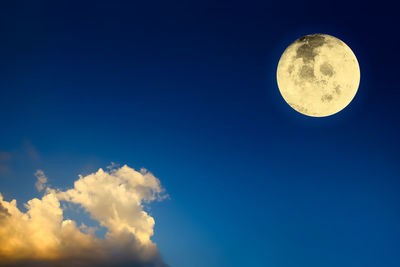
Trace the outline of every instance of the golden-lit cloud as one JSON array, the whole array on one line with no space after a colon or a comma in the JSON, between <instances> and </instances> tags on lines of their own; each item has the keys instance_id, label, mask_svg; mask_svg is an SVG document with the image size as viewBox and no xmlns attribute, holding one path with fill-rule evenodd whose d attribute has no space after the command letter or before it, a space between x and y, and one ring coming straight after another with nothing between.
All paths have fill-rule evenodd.
<instances>
[{"instance_id":1,"label":"golden-lit cloud","mask_svg":"<svg viewBox=\"0 0 400 267\"><path fill-rule=\"evenodd\" d=\"M47 187L44 195L41 199L35 198L25 203L26 212L19 210L16 200L7 202L0 193L0 264L14 265L49 266L117 266L166 266L163 262L155 245L151 240L153 232L155 221L143 208L143 204L161 198L162 188L158 179L144 169L137 171L125 165L120 168L112 168L107 171L100 169L95 173L79 177L72 189L63 191ZM94 229L63 217L63 206L60 202L76 203L86 210L94 220L107 229L104 239L97 237ZM43 172L37 172L36 176L40 182L37 186L39 191L44 188L47 181Z\"/></svg>"}]
</instances>

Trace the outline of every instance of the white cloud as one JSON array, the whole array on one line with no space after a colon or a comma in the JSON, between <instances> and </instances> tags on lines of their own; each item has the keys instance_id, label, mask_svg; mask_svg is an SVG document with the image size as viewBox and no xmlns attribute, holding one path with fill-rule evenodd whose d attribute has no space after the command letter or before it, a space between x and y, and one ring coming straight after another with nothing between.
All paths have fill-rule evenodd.
<instances>
[{"instance_id":1,"label":"white cloud","mask_svg":"<svg viewBox=\"0 0 400 267\"><path fill-rule=\"evenodd\" d=\"M80 177L74 184L74 188L64 191L48 188L45 194L41 199L35 198L25 204L26 212L20 211L17 207L16 200L6 202L0 193L0 262L9 263L41 264L58 265L70 263L76 266L116 266L129 263L130 266L165 266L159 254L156 246L151 240L153 232L155 221L143 208L143 203L153 201L159 198L163 190L158 179L145 170L137 171L125 165L118 169L112 168L107 171L100 169L95 173ZM100 238L95 235L95 229L82 224L79 228L74 220L63 219L63 209L60 201L72 202L81 206L102 226L107 227L107 232L104 238ZM39 184L38 189L42 191L47 181L43 172L39 170L37 174Z\"/></svg>"},{"instance_id":2,"label":"white cloud","mask_svg":"<svg viewBox=\"0 0 400 267\"><path fill-rule=\"evenodd\" d=\"M42 170L37 170L35 174L35 175L37 178L37 180L35 184L36 187L39 192L43 190L44 189L46 184L48 181L47 177L46 176Z\"/></svg>"}]
</instances>

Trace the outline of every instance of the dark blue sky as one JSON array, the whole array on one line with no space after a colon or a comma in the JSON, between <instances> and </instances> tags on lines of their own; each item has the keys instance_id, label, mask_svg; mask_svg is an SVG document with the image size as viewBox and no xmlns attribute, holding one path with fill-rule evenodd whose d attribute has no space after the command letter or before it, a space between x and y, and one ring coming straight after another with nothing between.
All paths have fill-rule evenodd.
<instances>
[{"instance_id":1,"label":"dark blue sky","mask_svg":"<svg viewBox=\"0 0 400 267\"><path fill-rule=\"evenodd\" d=\"M173 2L169 1L85 1L2 1L0 5L0 156L0 191L8 201L16 197L20 204L38 195L34 187L36 169L44 169L52 186L70 188L78 174L87 174L113 162L137 168L145 167L160 179L171 198L152 206L151 213L156 222L154 240L167 263L173 267L229 267L258 266L279 267L400 266L400 178L399 43L399 16L394 1L317 1L226 1ZM360 90L350 105L340 113L326 118L306 117L291 109L280 96L276 83L276 69L278 61L285 48L296 39L309 33L326 33L339 38L352 48L359 61L361 72Z\"/></svg>"}]
</instances>

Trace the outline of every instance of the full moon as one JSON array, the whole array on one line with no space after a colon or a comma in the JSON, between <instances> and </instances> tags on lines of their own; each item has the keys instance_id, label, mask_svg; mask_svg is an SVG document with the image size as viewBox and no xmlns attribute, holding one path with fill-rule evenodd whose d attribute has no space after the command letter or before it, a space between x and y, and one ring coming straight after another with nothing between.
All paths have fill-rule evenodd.
<instances>
[{"instance_id":1,"label":"full moon","mask_svg":"<svg viewBox=\"0 0 400 267\"><path fill-rule=\"evenodd\" d=\"M350 48L341 40L332 36L324 34L311 34L298 39L289 46L282 55L278 64L277 73L277 81L280 92L285 101L295 110L305 115L315 117L323 117L332 115L344 109L352 100L357 92L360 80L360 71L358 62L356 57Z\"/></svg>"}]
</instances>

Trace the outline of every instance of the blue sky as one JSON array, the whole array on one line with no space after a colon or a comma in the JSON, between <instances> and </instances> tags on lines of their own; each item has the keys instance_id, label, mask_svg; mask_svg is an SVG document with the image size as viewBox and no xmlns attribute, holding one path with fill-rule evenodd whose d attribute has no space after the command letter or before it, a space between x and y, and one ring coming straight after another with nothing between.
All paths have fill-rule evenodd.
<instances>
[{"instance_id":1,"label":"blue sky","mask_svg":"<svg viewBox=\"0 0 400 267\"><path fill-rule=\"evenodd\" d=\"M294 1L269 3L265 1L225 2L206 1L185 3L156 1L146 3L94 1L3 1L0 8L0 117L1 121L0 150L0 191L7 200L17 199L20 204L39 195L34 186L36 169L43 169L51 185L61 188L70 188L79 174L88 174L113 163L148 169L159 179L171 198L151 205L151 214L156 220L154 239L166 263L173 267L300 266L372 266L393 267L399 265L400 215L399 119L398 52L398 18L392 1L373 3L349 1L299 3ZM351 47L359 61L361 72L360 89L350 105L340 113L326 118L306 117L292 110L280 96L275 77L278 60L286 47L298 37L315 32L330 34L339 38Z\"/></svg>"}]
</instances>

